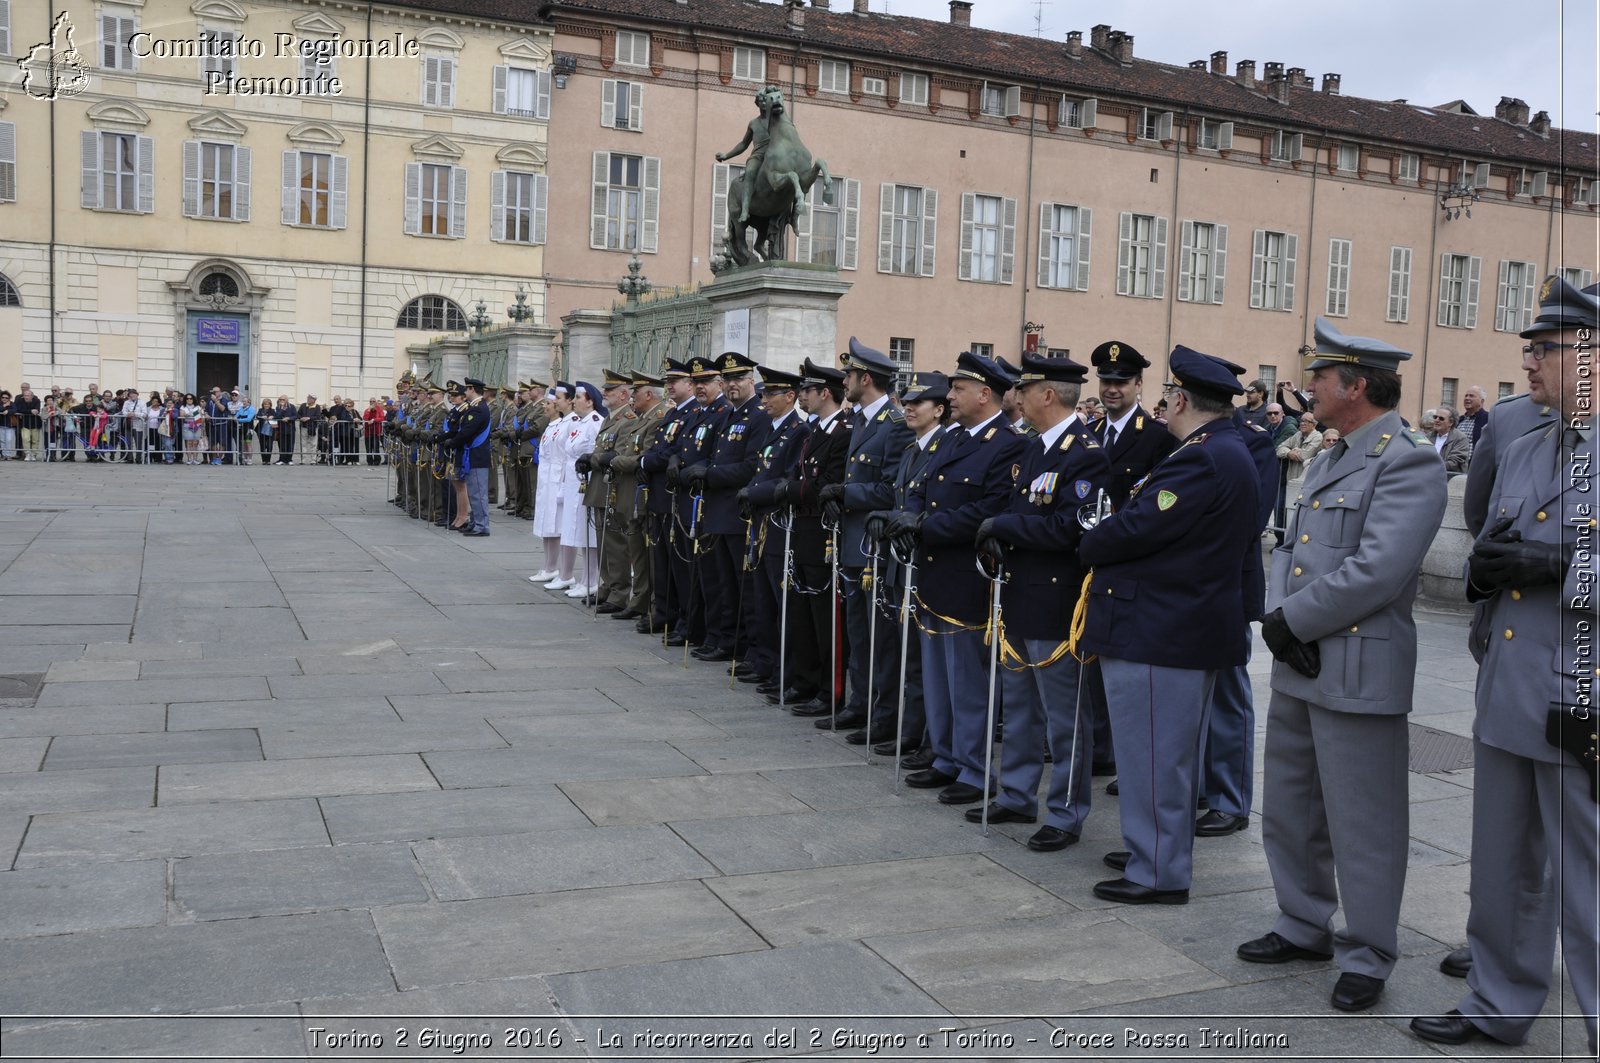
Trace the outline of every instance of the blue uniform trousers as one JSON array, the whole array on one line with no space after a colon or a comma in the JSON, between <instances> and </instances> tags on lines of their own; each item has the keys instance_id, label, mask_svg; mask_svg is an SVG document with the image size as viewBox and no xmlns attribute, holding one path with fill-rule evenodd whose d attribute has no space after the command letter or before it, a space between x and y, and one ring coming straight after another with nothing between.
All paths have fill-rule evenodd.
<instances>
[{"instance_id":1,"label":"blue uniform trousers","mask_svg":"<svg viewBox=\"0 0 1600 1063\"><path fill-rule=\"evenodd\" d=\"M1191 886L1196 803L1199 795L1199 774L1209 708L1216 679L1216 671L1159 666L1102 657L1100 661L1118 764L1121 823L1125 846L1132 855L1123 876L1130 882L1157 890L1185 890Z\"/></svg>"},{"instance_id":2,"label":"blue uniform trousers","mask_svg":"<svg viewBox=\"0 0 1600 1063\"><path fill-rule=\"evenodd\" d=\"M981 630L936 635L922 634L924 685L924 704L929 743L935 757L933 768L941 773L956 775L960 783L985 788L984 763L987 700L988 654Z\"/></svg>"},{"instance_id":3,"label":"blue uniform trousers","mask_svg":"<svg viewBox=\"0 0 1600 1063\"><path fill-rule=\"evenodd\" d=\"M1072 834L1080 834L1091 805L1091 765L1092 743L1089 725L1087 692L1080 687L1081 667L1069 653L1051 665L1018 671L1002 670L1001 679L1007 708L1001 762L999 805L1029 816L1037 815L1037 794L1044 767L1043 754L1048 747L1052 758L1051 778L1046 799L1045 823ZM1016 648L1027 661L1046 660L1058 644L1050 640L1021 640Z\"/></svg>"},{"instance_id":4,"label":"blue uniform trousers","mask_svg":"<svg viewBox=\"0 0 1600 1063\"><path fill-rule=\"evenodd\" d=\"M1245 818L1250 814L1253 793L1255 719L1251 686L1247 665L1219 669L1212 699L1204 761L1203 788L1209 809Z\"/></svg>"},{"instance_id":5,"label":"blue uniform trousers","mask_svg":"<svg viewBox=\"0 0 1600 1063\"><path fill-rule=\"evenodd\" d=\"M485 468L472 468L467 474L467 487L470 517L470 530L489 532L488 502L488 484L489 470Z\"/></svg>"},{"instance_id":6,"label":"blue uniform trousers","mask_svg":"<svg viewBox=\"0 0 1600 1063\"><path fill-rule=\"evenodd\" d=\"M1097 657L1083 667L1085 675L1084 681L1086 698L1093 736L1092 757L1094 763L1108 764L1116 760L1103 680L1099 661Z\"/></svg>"}]
</instances>

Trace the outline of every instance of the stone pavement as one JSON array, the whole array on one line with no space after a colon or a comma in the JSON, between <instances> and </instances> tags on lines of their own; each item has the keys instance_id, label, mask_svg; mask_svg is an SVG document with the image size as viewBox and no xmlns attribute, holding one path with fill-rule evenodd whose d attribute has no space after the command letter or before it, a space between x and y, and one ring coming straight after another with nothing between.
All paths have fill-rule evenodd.
<instances>
[{"instance_id":1,"label":"stone pavement","mask_svg":"<svg viewBox=\"0 0 1600 1063\"><path fill-rule=\"evenodd\" d=\"M352 1055L750 1059L810 1053L875 1058L1442 1058L1404 1030L1410 1015L1448 1009L1463 986L1436 971L1437 958L1463 940L1472 772L1462 759L1475 681L1460 614L1422 613L1415 735L1411 855L1400 964L1376 1016L1344 1016L1327 1008L1332 965L1250 966L1232 950L1269 927L1275 909L1257 824L1239 836L1198 840L1193 901L1186 907L1125 908L1094 899L1103 853L1120 847L1116 801L1100 792L1082 844L1053 855L1026 851L1027 826L998 826L988 838L926 792L894 790L890 765L767 705L721 673L526 582L541 560L527 523L495 516L491 538L470 540L404 518L383 500L381 472L362 468L180 469L6 464L0 480L0 1056L294 1058ZM1547 1057L1585 1045L1580 1023L1548 1018L1524 1048L1463 1053ZM1208 1048L1201 1032L1245 1027L1245 1044ZM1264 714L1266 655L1257 647L1257 697ZM749 1048L693 1039L750 1033Z\"/></svg>"}]
</instances>

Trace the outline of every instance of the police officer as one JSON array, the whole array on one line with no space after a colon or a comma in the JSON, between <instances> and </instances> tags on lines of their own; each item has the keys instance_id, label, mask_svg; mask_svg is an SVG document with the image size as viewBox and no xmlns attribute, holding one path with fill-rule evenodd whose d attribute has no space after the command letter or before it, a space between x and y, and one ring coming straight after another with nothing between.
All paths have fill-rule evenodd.
<instances>
[{"instance_id":1,"label":"police officer","mask_svg":"<svg viewBox=\"0 0 1600 1063\"><path fill-rule=\"evenodd\" d=\"M1340 442L1311 467L1294 503L1284 545L1274 550L1262 634L1275 659L1266 738L1263 840L1281 912L1271 932L1238 947L1239 958L1259 963L1336 958L1341 971L1330 1001L1339 1010L1362 1011L1376 1003L1398 956L1397 930L1408 852L1407 725L1418 653L1412 611L1421 563L1447 503L1444 466L1423 435L1406 430L1395 408L1401 399L1399 364L1411 355L1379 340L1344 336L1319 317L1310 386L1319 420L1340 432ZM1342 904L1346 927L1334 932L1331 917Z\"/></svg>"},{"instance_id":2,"label":"police officer","mask_svg":"<svg viewBox=\"0 0 1600 1063\"><path fill-rule=\"evenodd\" d=\"M1013 430L1024 435L1035 435L1036 431L1024 415L1021 408L1021 397L1017 387L1023 371L1009 362L1003 357L997 356L994 361L1006 375L1011 384L1002 400L1002 409Z\"/></svg>"},{"instance_id":3,"label":"police officer","mask_svg":"<svg viewBox=\"0 0 1600 1063\"><path fill-rule=\"evenodd\" d=\"M1488 509L1489 521L1466 564L1468 598L1482 603L1470 634L1474 656L1481 655L1474 730L1472 865L1467 935L1471 961L1467 992L1449 1014L1414 1019L1410 1027L1422 1039L1453 1045L1486 1038L1512 1045L1522 1044L1548 996L1558 930L1569 985L1585 1024L1589 1056L1595 1056L1600 1005L1600 944L1596 927L1597 841L1600 835L1593 693L1597 558L1594 476L1594 330L1600 327L1600 301L1553 276L1542 285L1539 315L1525 332L1522 362L1532 404L1556 409L1557 420L1505 444Z\"/></svg>"},{"instance_id":4,"label":"police officer","mask_svg":"<svg viewBox=\"0 0 1600 1063\"><path fill-rule=\"evenodd\" d=\"M990 613L989 585L973 566L973 540L981 523L1006 508L1013 485L1013 467L1017 465L1028 441L1010 429L999 404L1009 385L1009 377L990 359L963 351L948 388L955 424L934 444L920 485L909 492L906 511L891 519L885 533L916 549L924 676L924 701L929 741L936 758L931 767L905 776L908 787L941 789L939 802L954 805L986 800L991 781L984 776L987 664L983 635Z\"/></svg>"},{"instance_id":5,"label":"police officer","mask_svg":"<svg viewBox=\"0 0 1600 1063\"><path fill-rule=\"evenodd\" d=\"M449 444L454 450L457 480L466 489L456 493L467 497L468 520L459 528L469 537L486 537L490 534L488 508L488 486L490 474L490 448L491 414L489 406L483 396L488 387L480 380L468 376L464 381L465 398Z\"/></svg>"},{"instance_id":6,"label":"police officer","mask_svg":"<svg viewBox=\"0 0 1600 1063\"><path fill-rule=\"evenodd\" d=\"M796 407L801 376L762 365L761 406L770 425L750 484L735 495L738 506L752 518L756 564L751 574L749 624L750 648L735 672L741 682L754 683L758 693L775 697L781 692L778 685L782 610L782 583L787 567L784 542L787 512L772 505L775 488L795 472L801 443L809 432L809 424Z\"/></svg>"},{"instance_id":7,"label":"police officer","mask_svg":"<svg viewBox=\"0 0 1600 1063\"><path fill-rule=\"evenodd\" d=\"M893 712L899 696L891 680L898 654L880 614L874 610L868 556L863 552L868 514L890 508L894 499L893 483L899 460L912 437L902 411L889 392L896 372L893 361L851 336L844 360L846 400L858 408L850 418L851 432L843 482L823 487L820 498L829 512L828 522L838 525L842 582L851 589L844 602L846 640L848 647L848 692L843 712L834 720L817 722L817 727L861 728L868 723L868 685L873 689L872 731L864 740L876 743L893 738ZM877 655L869 660L869 646Z\"/></svg>"},{"instance_id":8,"label":"police officer","mask_svg":"<svg viewBox=\"0 0 1600 1063\"><path fill-rule=\"evenodd\" d=\"M673 551L674 579L685 589L683 620L667 641L666 646L707 646L708 598L715 595L720 605L721 590L714 564L702 563L702 554L711 546L704 520L703 481L687 479L682 473L706 461L733 408L723 392L723 383L717 362L707 357L695 357L688 364L696 405L679 436L673 462L667 469L668 484L675 487L674 523L680 546ZM724 616L710 618L721 633Z\"/></svg>"},{"instance_id":9,"label":"police officer","mask_svg":"<svg viewBox=\"0 0 1600 1063\"><path fill-rule=\"evenodd\" d=\"M669 483L666 473L677 458L678 440L697 408L687 365L668 358L664 363L663 372L669 407L657 423L648 447L640 459L640 471L645 484L647 522L651 536L653 591L651 614L639 623L640 633L671 632L679 626L687 599L687 587L677 581L676 553L680 549L674 515L675 496L678 489L676 479Z\"/></svg>"},{"instance_id":10,"label":"police officer","mask_svg":"<svg viewBox=\"0 0 1600 1063\"><path fill-rule=\"evenodd\" d=\"M1243 391L1235 375L1218 360L1179 345L1169 355L1168 429L1181 443L1131 492L1125 504L1083 535L1079 556L1093 571L1085 590L1087 613L1080 650L1099 655L1121 779L1121 826L1127 854L1112 854L1107 863L1122 864L1123 877L1095 885L1096 897L1122 903L1186 904L1189 896L1199 764L1216 669L1245 663L1249 638L1241 579L1246 551L1260 548L1252 530L1260 501L1256 467L1231 421L1231 399Z\"/></svg>"},{"instance_id":11,"label":"police officer","mask_svg":"<svg viewBox=\"0 0 1600 1063\"><path fill-rule=\"evenodd\" d=\"M648 616L651 607L652 569L646 522L647 488L640 471L640 457L667 408L661 397L663 384L661 379L636 370L631 375L631 405L636 416L618 433L610 457L598 459L612 478L613 511L610 519L621 523L626 586L620 588L620 609L617 594L596 610L601 613L610 613L614 619L640 621Z\"/></svg>"},{"instance_id":12,"label":"police officer","mask_svg":"<svg viewBox=\"0 0 1600 1063\"><path fill-rule=\"evenodd\" d=\"M702 561L706 639L693 656L707 662L731 661L742 652L739 631L748 639L748 612L754 605L746 590L746 562L749 527L740 514L736 495L754 477L772 421L762 412L754 370L757 364L742 353L726 352L714 362L730 408L701 460L685 470L685 477L703 494L702 529L705 546Z\"/></svg>"},{"instance_id":13,"label":"police officer","mask_svg":"<svg viewBox=\"0 0 1600 1063\"><path fill-rule=\"evenodd\" d=\"M1005 511L979 526L976 543L979 554L1003 565L1001 675L1007 716L998 793L986 811L990 822L1035 822L1046 748L1053 762L1044 824L1026 843L1034 851L1055 851L1077 842L1091 805L1091 744L1078 666L1066 639L1084 572L1077 555L1082 507L1095 506L1109 478L1109 463L1093 435L1077 416L1076 407L1087 368L1066 358L1049 358L1025 351L1018 376L1019 410L1034 432L1025 446ZM966 819L980 823L984 809L968 809Z\"/></svg>"}]
</instances>

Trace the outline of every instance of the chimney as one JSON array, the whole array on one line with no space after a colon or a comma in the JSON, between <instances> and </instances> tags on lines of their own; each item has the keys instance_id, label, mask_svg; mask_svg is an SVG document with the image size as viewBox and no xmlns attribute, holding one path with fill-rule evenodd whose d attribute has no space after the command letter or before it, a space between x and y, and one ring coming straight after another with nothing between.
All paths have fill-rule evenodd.
<instances>
[{"instance_id":1,"label":"chimney","mask_svg":"<svg viewBox=\"0 0 1600 1063\"><path fill-rule=\"evenodd\" d=\"M1134 36L1120 31L1113 31L1110 36L1110 43L1113 56L1122 66L1131 66L1133 58L1133 48Z\"/></svg>"},{"instance_id":2,"label":"chimney","mask_svg":"<svg viewBox=\"0 0 1600 1063\"><path fill-rule=\"evenodd\" d=\"M1323 75L1321 91L1325 94L1332 95L1339 95L1341 91L1341 74L1329 72Z\"/></svg>"},{"instance_id":3,"label":"chimney","mask_svg":"<svg viewBox=\"0 0 1600 1063\"><path fill-rule=\"evenodd\" d=\"M970 26L971 22L971 13L973 6L972 0L949 0L950 21L951 25Z\"/></svg>"},{"instance_id":4,"label":"chimney","mask_svg":"<svg viewBox=\"0 0 1600 1063\"><path fill-rule=\"evenodd\" d=\"M1082 32L1077 30L1068 32L1066 39L1066 46L1067 54L1073 58L1077 58L1081 57L1083 49Z\"/></svg>"},{"instance_id":5,"label":"chimney","mask_svg":"<svg viewBox=\"0 0 1600 1063\"><path fill-rule=\"evenodd\" d=\"M1286 71L1286 75L1291 84L1297 86L1310 84L1310 80L1306 75L1305 68L1290 68Z\"/></svg>"},{"instance_id":6,"label":"chimney","mask_svg":"<svg viewBox=\"0 0 1600 1063\"><path fill-rule=\"evenodd\" d=\"M812 0L812 6L817 9L826 11L829 10L829 0Z\"/></svg>"},{"instance_id":7,"label":"chimney","mask_svg":"<svg viewBox=\"0 0 1600 1063\"><path fill-rule=\"evenodd\" d=\"M1111 27L1107 24L1099 24L1091 27L1091 47L1104 52L1109 50L1109 39L1112 32Z\"/></svg>"},{"instance_id":8,"label":"chimney","mask_svg":"<svg viewBox=\"0 0 1600 1063\"><path fill-rule=\"evenodd\" d=\"M1208 67L1207 61L1203 59L1199 60L1190 61L1188 65L1190 69L1199 70L1206 70Z\"/></svg>"},{"instance_id":9,"label":"chimney","mask_svg":"<svg viewBox=\"0 0 1600 1063\"><path fill-rule=\"evenodd\" d=\"M1226 76L1228 63L1228 53L1222 50L1211 52L1210 61L1210 73Z\"/></svg>"},{"instance_id":10,"label":"chimney","mask_svg":"<svg viewBox=\"0 0 1600 1063\"><path fill-rule=\"evenodd\" d=\"M1531 132L1540 137L1548 137L1551 130L1551 119L1547 111L1542 110L1534 115L1529 126Z\"/></svg>"},{"instance_id":11,"label":"chimney","mask_svg":"<svg viewBox=\"0 0 1600 1063\"><path fill-rule=\"evenodd\" d=\"M1244 88L1253 90L1256 84L1255 73L1256 62L1252 60L1239 60L1236 65L1235 80Z\"/></svg>"},{"instance_id":12,"label":"chimney","mask_svg":"<svg viewBox=\"0 0 1600 1063\"><path fill-rule=\"evenodd\" d=\"M869 6L870 0L854 0L854 13L857 15L867 15L870 13Z\"/></svg>"},{"instance_id":13,"label":"chimney","mask_svg":"<svg viewBox=\"0 0 1600 1063\"><path fill-rule=\"evenodd\" d=\"M1530 109L1527 103L1521 99L1510 97L1502 97L1495 109L1495 117L1499 119L1515 125L1524 126L1528 125Z\"/></svg>"},{"instance_id":14,"label":"chimney","mask_svg":"<svg viewBox=\"0 0 1600 1063\"><path fill-rule=\"evenodd\" d=\"M786 25L789 30L797 32L804 30L805 12L805 0L785 0L785 5L787 9L787 16Z\"/></svg>"},{"instance_id":15,"label":"chimney","mask_svg":"<svg viewBox=\"0 0 1600 1063\"><path fill-rule=\"evenodd\" d=\"M1280 62L1266 62L1263 68L1263 78L1266 82L1271 83L1281 79L1283 75L1283 64Z\"/></svg>"}]
</instances>

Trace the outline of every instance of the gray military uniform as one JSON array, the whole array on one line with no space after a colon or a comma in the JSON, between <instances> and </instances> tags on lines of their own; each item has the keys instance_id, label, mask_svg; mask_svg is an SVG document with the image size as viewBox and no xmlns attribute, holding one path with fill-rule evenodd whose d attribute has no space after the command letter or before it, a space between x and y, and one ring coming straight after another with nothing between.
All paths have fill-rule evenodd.
<instances>
[{"instance_id":1,"label":"gray military uniform","mask_svg":"<svg viewBox=\"0 0 1600 1063\"><path fill-rule=\"evenodd\" d=\"M1412 702L1417 646L1412 610L1422 560L1446 507L1446 474L1435 450L1406 429L1392 409L1356 430L1314 464L1294 505L1285 544L1274 550L1266 610L1282 609L1295 638L1318 645L1322 665L1317 678L1307 678L1282 662L1274 663L1266 742L1263 838L1281 913L1273 930L1306 950L1333 951L1342 970L1386 980L1398 955L1397 928L1408 853L1407 721ZM1331 920L1342 899L1346 926L1335 934Z\"/></svg>"}]
</instances>

